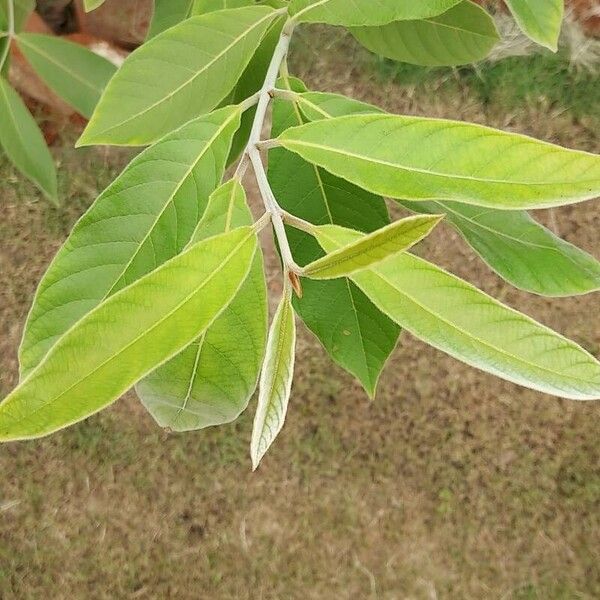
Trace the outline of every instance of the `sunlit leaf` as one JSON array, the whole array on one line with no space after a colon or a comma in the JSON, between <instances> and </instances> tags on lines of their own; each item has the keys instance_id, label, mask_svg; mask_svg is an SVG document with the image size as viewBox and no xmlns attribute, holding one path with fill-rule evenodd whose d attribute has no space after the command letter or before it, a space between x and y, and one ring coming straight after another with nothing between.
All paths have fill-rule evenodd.
<instances>
[{"instance_id":1,"label":"sunlit leaf","mask_svg":"<svg viewBox=\"0 0 600 600\"><path fill-rule=\"evenodd\" d=\"M295 319L289 293L285 293L276 312L269 334L265 359L260 379L260 387L258 404L253 427L251 446L251 456L254 470L258 467L261 460L283 427L287 411L291 390L294 370L296 335Z\"/></svg>"},{"instance_id":2,"label":"sunlit leaf","mask_svg":"<svg viewBox=\"0 0 600 600\"><path fill-rule=\"evenodd\" d=\"M525 33L529 37L540 44L556 52L564 13L564 0L505 0L508 6L520 27Z\"/></svg>"},{"instance_id":3,"label":"sunlit leaf","mask_svg":"<svg viewBox=\"0 0 600 600\"><path fill-rule=\"evenodd\" d=\"M184 20L190 16L194 0L154 0L154 10L147 37L147 39L150 39Z\"/></svg>"}]
</instances>

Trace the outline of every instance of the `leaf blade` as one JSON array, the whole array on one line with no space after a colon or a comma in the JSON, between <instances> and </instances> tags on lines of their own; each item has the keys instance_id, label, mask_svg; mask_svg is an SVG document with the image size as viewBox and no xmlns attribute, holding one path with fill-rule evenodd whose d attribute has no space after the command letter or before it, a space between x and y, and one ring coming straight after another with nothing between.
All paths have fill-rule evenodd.
<instances>
[{"instance_id":1,"label":"leaf blade","mask_svg":"<svg viewBox=\"0 0 600 600\"><path fill-rule=\"evenodd\" d=\"M533 40L553 51L557 51L562 21L564 13L564 0L507 0L507 4L516 21L525 34Z\"/></svg>"}]
</instances>

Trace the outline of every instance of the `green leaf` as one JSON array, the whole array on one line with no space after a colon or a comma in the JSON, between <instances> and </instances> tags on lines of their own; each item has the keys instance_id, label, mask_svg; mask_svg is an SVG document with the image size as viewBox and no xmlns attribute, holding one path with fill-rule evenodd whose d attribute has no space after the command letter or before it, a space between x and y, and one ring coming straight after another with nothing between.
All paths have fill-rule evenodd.
<instances>
[{"instance_id":1,"label":"green leaf","mask_svg":"<svg viewBox=\"0 0 600 600\"><path fill-rule=\"evenodd\" d=\"M154 10L147 37L148 40L168 29L176 25L190 16L194 0L154 0Z\"/></svg>"},{"instance_id":2,"label":"green leaf","mask_svg":"<svg viewBox=\"0 0 600 600\"><path fill-rule=\"evenodd\" d=\"M40 188L53 203L57 204L57 180L56 171L53 159L47 147L43 136L36 123L18 94L3 77L0 77L0 145L16 168Z\"/></svg>"},{"instance_id":3,"label":"green leaf","mask_svg":"<svg viewBox=\"0 0 600 600\"><path fill-rule=\"evenodd\" d=\"M356 114L366 114L383 113L384 111L379 107L350 98L339 94L319 92L305 92L294 94L294 101L307 121L315 121L335 117Z\"/></svg>"},{"instance_id":4,"label":"green leaf","mask_svg":"<svg viewBox=\"0 0 600 600\"><path fill-rule=\"evenodd\" d=\"M246 227L199 243L153 272L113 296L98 306L66 333L36 368L0 405L0 441L27 439L44 436L84 419L109 405L151 370L180 351L205 330L231 301L248 272L257 246L256 236L252 228Z\"/></svg>"},{"instance_id":5,"label":"green leaf","mask_svg":"<svg viewBox=\"0 0 600 600\"><path fill-rule=\"evenodd\" d=\"M515 383L556 396L578 400L600 399L600 363L591 355L576 344L526 316L502 304L461 279L420 258L404 253L376 266L353 275L352 279L379 308L416 337L470 365ZM362 234L334 226L322 226L315 233L326 251L331 252L360 238Z\"/></svg>"},{"instance_id":6,"label":"green leaf","mask_svg":"<svg viewBox=\"0 0 600 600\"><path fill-rule=\"evenodd\" d=\"M291 390L294 368L296 336L296 330L294 314L289 293L285 293L276 312L269 334L265 359L260 379L260 389L257 409L254 421L251 444L251 455L254 471L258 467L260 462L283 427L287 411Z\"/></svg>"},{"instance_id":7,"label":"green leaf","mask_svg":"<svg viewBox=\"0 0 600 600\"><path fill-rule=\"evenodd\" d=\"M113 64L81 45L53 36L34 34L20 34L17 40L19 47L32 66L47 85L85 117L90 117L106 85L117 69Z\"/></svg>"},{"instance_id":8,"label":"green leaf","mask_svg":"<svg viewBox=\"0 0 600 600\"><path fill-rule=\"evenodd\" d=\"M288 129L279 136L278 144L337 175L376 194L407 200L450 200L505 210L551 207L579 202L600 196L600 156L567 149L520 135L508 133L477 125L438 119L389 115L353 115L327 120L323 120Z\"/></svg>"},{"instance_id":9,"label":"green leaf","mask_svg":"<svg viewBox=\"0 0 600 600\"><path fill-rule=\"evenodd\" d=\"M302 275L314 279L331 279L349 276L356 272L375 265L397 254L407 250L430 234L443 217L438 215L426 217L409 217L395 222L385 227L367 235L311 263L302 269Z\"/></svg>"},{"instance_id":10,"label":"green leaf","mask_svg":"<svg viewBox=\"0 0 600 600\"><path fill-rule=\"evenodd\" d=\"M191 14L194 15L205 14L207 13L225 9L232 9L255 5L256 4L255 0L193 0L193 4Z\"/></svg>"},{"instance_id":11,"label":"green leaf","mask_svg":"<svg viewBox=\"0 0 600 600\"><path fill-rule=\"evenodd\" d=\"M131 54L108 85L89 124L78 143L84 145L103 143L127 145L143 145L153 142L197 115L210 111L222 101L232 89L249 62L271 23L278 13L269 7L253 6L245 8L215 12L191 18L158 35Z\"/></svg>"},{"instance_id":12,"label":"green leaf","mask_svg":"<svg viewBox=\"0 0 600 600\"><path fill-rule=\"evenodd\" d=\"M470 1L464 1L442 14L426 19L411 21L398 21L377 27L352 28L352 33L361 44L376 54L398 61L425 66L456 66L476 62L484 59L499 40L498 33L493 19L484 9Z\"/></svg>"},{"instance_id":13,"label":"green leaf","mask_svg":"<svg viewBox=\"0 0 600 600\"><path fill-rule=\"evenodd\" d=\"M544 296L559 297L578 295L600 290L600 262L575 246L561 239L532 219L528 213L521 211L499 211L491 209L484 210L480 208L456 203L426 202L403 202L406 207L416 212L431 214L445 213L448 221L459 231L474 250L494 271L517 288Z\"/></svg>"},{"instance_id":14,"label":"green leaf","mask_svg":"<svg viewBox=\"0 0 600 600\"><path fill-rule=\"evenodd\" d=\"M35 8L36 0L9 0L14 2L14 12L15 32L20 32L25 24L28 18ZM0 0L0 32L3 28L8 26L7 0Z\"/></svg>"},{"instance_id":15,"label":"green leaf","mask_svg":"<svg viewBox=\"0 0 600 600\"><path fill-rule=\"evenodd\" d=\"M197 224L204 213L209 196L220 183L233 136L239 124L240 112L239 107L227 107L191 122L138 155L113 184L107 188L77 224L40 283L28 318L20 351L21 373L25 375L34 368L60 337L82 317L109 296L157 267L183 250L190 240Z\"/></svg>"},{"instance_id":16,"label":"green leaf","mask_svg":"<svg viewBox=\"0 0 600 600\"><path fill-rule=\"evenodd\" d=\"M142 402L160 425L176 431L190 431L233 421L244 411L256 387L265 350L267 322L267 294L261 253L258 249L249 274L231 303L199 339L181 353L137 384L136 390ZM232 179L214 192L193 240L197 241L251 223L252 217L246 203L245 193L238 181Z\"/></svg>"},{"instance_id":17,"label":"green leaf","mask_svg":"<svg viewBox=\"0 0 600 600\"><path fill-rule=\"evenodd\" d=\"M289 8L290 15L298 22L318 22L333 25L353 26L380 25L400 20L413 20L431 17L444 13L462 0L412 0L408 1L390 0L354 0L350 2L346 0L291 0Z\"/></svg>"},{"instance_id":18,"label":"green leaf","mask_svg":"<svg viewBox=\"0 0 600 600\"><path fill-rule=\"evenodd\" d=\"M540 44L554 51L557 50L559 37L564 13L564 0L505 0L519 26L528 37Z\"/></svg>"},{"instance_id":19,"label":"green leaf","mask_svg":"<svg viewBox=\"0 0 600 600\"><path fill-rule=\"evenodd\" d=\"M314 333L335 362L358 378L370 396L374 396L381 371L396 345L400 332L398 326L379 311L357 287L347 279L326 281L305 280L303 284L304 292L302 299L294 299L294 307L308 328ZM335 223L368 232L374 231L390 223L387 208L382 198L369 193L306 162L296 155L282 149L275 149L269 153L269 180L279 203L288 211L314 224ZM314 239L306 233L290 228L288 235L295 260L302 266L321 257L324 253ZM289 127L303 122L301 113L290 103L277 99L274 104L273 121L273 133L277 134ZM291 86L297 93L307 89L297 80L291 80Z\"/></svg>"},{"instance_id":20,"label":"green leaf","mask_svg":"<svg viewBox=\"0 0 600 600\"><path fill-rule=\"evenodd\" d=\"M100 6L106 1L104 0L84 0L84 7L86 12L89 12L94 10Z\"/></svg>"}]
</instances>

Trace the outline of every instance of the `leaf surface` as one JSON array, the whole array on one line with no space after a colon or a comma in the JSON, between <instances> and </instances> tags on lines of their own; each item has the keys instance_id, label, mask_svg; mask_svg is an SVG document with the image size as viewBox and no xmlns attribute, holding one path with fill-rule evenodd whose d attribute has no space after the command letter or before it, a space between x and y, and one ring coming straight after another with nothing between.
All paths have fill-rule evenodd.
<instances>
[{"instance_id":1,"label":"leaf surface","mask_svg":"<svg viewBox=\"0 0 600 600\"><path fill-rule=\"evenodd\" d=\"M227 96L248 64L268 28L278 13L269 7L253 6L232 10L218 11L190 18L158 35L131 54L108 85L89 124L79 141L79 145L101 144L142 145L151 143L198 115L211 111Z\"/></svg>"},{"instance_id":2,"label":"leaf surface","mask_svg":"<svg viewBox=\"0 0 600 600\"><path fill-rule=\"evenodd\" d=\"M142 402L160 425L176 431L190 431L234 421L246 407L256 387L265 350L267 323L267 299L262 256L259 248L256 254L249 274L233 300L201 337L175 357L138 383L136 390ZM215 191L193 238L194 242L252 223L252 217L247 206L245 193L238 181L231 180Z\"/></svg>"},{"instance_id":3,"label":"leaf surface","mask_svg":"<svg viewBox=\"0 0 600 600\"><path fill-rule=\"evenodd\" d=\"M269 334L265 359L260 379L260 387L258 404L253 427L251 446L251 456L254 470L256 468L283 427L287 411L291 391L294 369L296 334L294 313L289 293L285 293L276 312Z\"/></svg>"},{"instance_id":4,"label":"leaf surface","mask_svg":"<svg viewBox=\"0 0 600 600\"><path fill-rule=\"evenodd\" d=\"M57 204L57 180L55 164L41 132L34 119L18 94L2 76L0 76L0 145L16 168L40 188L53 203Z\"/></svg>"},{"instance_id":5,"label":"leaf surface","mask_svg":"<svg viewBox=\"0 0 600 600\"><path fill-rule=\"evenodd\" d=\"M0 441L27 439L44 436L77 422L101 410L118 398L143 376L186 346L208 327L232 299L246 276L256 250L257 240L252 228L247 227L201 242L99 305L66 333L37 367L0 405Z\"/></svg>"},{"instance_id":6,"label":"leaf surface","mask_svg":"<svg viewBox=\"0 0 600 600\"><path fill-rule=\"evenodd\" d=\"M20 32L25 24L28 18L33 11L36 3L35 0L10 0L14 2L14 12L15 32ZM8 26L7 0L0 2L0 29Z\"/></svg>"},{"instance_id":7,"label":"leaf surface","mask_svg":"<svg viewBox=\"0 0 600 600\"><path fill-rule=\"evenodd\" d=\"M514 286L529 292L552 297L560 297L584 294L600 290L600 263L592 256L573 245L561 239L549 230L538 223L525 211L500 211L475 207L458 203L424 202L403 202L405 206L415 212L434 214L446 213L446 221L453 225L483 260L497 273Z\"/></svg>"},{"instance_id":8,"label":"leaf surface","mask_svg":"<svg viewBox=\"0 0 600 600\"><path fill-rule=\"evenodd\" d=\"M422 0L414 1L378 0L290 0L289 13L299 22L315 22L346 26L380 25L400 20L411 20L431 17L444 13L462 0Z\"/></svg>"},{"instance_id":9,"label":"leaf surface","mask_svg":"<svg viewBox=\"0 0 600 600\"><path fill-rule=\"evenodd\" d=\"M154 0L154 10L147 37L148 40L168 29L176 25L190 16L192 8L194 4L194 0Z\"/></svg>"},{"instance_id":10,"label":"leaf surface","mask_svg":"<svg viewBox=\"0 0 600 600\"><path fill-rule=\"evenodd\" d=\"M538 43L554 51L557 50L559 37L564 13L564 0L506 0L506 3L518 24L526 35Z\"/></svg>"},{"instance_id":11,"label":"leaf surface","mask_svg":"<svg viewBox=\"0 0 600 600\"><path fill-rule=\"evenodd\" d=\"M416 337L470 365L515 383L556 396L578 400L600 399L600 363L590 354L573 342L485 294L470 284L428 262L404 252L376 266L353 275L352 279L379 308ZM330 252L360 238L362 234L334 226L322 226L316 232L320 243Z\"/></svg>"},{"instance_id":12,"label":"leaf surface","mask_svg":"<svg viewBox=\"0 0 600 600\"><path fill-rule=\"evenodd\" d=\"M321 281L307 279L303 283L304 293L302 299L294 298L294 307L306 325L317 337L334 361L359 379L369 395L374 396L379 377L386 361L395 347L400 333L398 326L379 311L349 279ZM295 154L282 149L274 149L269 154L269 179L278 201L284 209L312 223L335 223L369 232L374 231L389 224L387 209L382 198L369 193L305 161ZM302 266L323 256L323 251L312 237L304 232L289 227L288 235L295 260ZM302 114L291 102L275 100L273 116L273 133L277 134L289 127L303 122ZM307 90L300 81L292 79L289 86L297 93ZM335 105L340 106L340 97L334 97Z\"/></svg>"},{"instance_id":13,"label":"leaf surface","mask_svg":"<svg viewBox=\"0 0 600 600\"><path fill-rule=\"evenodd\" d=\"M103 4L104 4L105 0L84 0L84 7L87 13L94 10Z\"/></svg>"},{"instance_id":14,"label":"leaf surface","mask_svg":"<svg viewBox=\"0 0 600 600\"><path fill-rule=\"evenodd\" d=\"M288 129L278 137L279 144L332 173L372 192L395 198L411 200L449 200L505 210L553 207L587 200L600 196L600 156L567 149L527 137L472 124L445 120L381 114L377 115L354 115L319 121Z\"/></svg>"},{"instance_id":15,"label":"leaf surface","mask_svg":"<svg viewBox=\"0 0 600 600\"><path fill-rule=\"evenodd\" d=\"M499 40L499 36L492 18L484 9L470 1L464 1L442 14L421 20L409 21L397 21L377 27L352 28L352 33L360 43L374 53L397 61L424 66L456 66L476 62L484 59Z\"/></svg>"},{"instance_id":16,"label":"leaf surface","mask_svg":"<svg viewBox=\"0 0 600 600\"><path fill-rule=\"evenodd\" d=\"M90 117L106 85L117 69L112 63L81 45L53 36L28 33L20 35L17 39L19 47L29 62L47 85L86 118Z\"/></svg>"},{"instance_id":17,"label":"leaf surface","mask_svg":"<svg viewBox=\"0 0 600 600\"><path fill-rule=\"evenodd\" d=\"M375 265L397 254L407 250L427 236L439 222L442 217L438 215L433 215L427 218L410 217L397 221L383 228L369 234L309 264L303 268L302 275L314 279L332 279L342 277L347 277L356 272Z\"/></svg>"},{"instance_id":18,"label":"leaf surface","mask_svg":"<svg viewBox=\"0 0 600 600\"><path fill-rule=\"evenodd\" d=\"M35 366L64 332L107 297L144 275L182 251L189 241L205 209L210 195L220 183L233 136L239 124L240 112L239 107L227 107L191 122L138 155L117 179L100 196L78 223L50 266L39 286L28 318L20 351L21 374L26 374Z\"/></svg>"}]
</instances>

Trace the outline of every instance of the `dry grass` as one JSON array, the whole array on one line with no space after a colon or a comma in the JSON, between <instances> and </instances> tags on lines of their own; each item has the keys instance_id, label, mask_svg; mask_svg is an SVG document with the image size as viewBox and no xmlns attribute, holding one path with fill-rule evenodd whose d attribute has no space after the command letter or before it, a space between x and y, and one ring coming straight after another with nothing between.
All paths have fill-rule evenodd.
<instances>
[{"instance_id":1,"label":"dry grass","mask_svg":"<svg viewBox=\"0 0 600 600\"><path fill-rule=\"evenodd\" d=\"M462 365L406 336L386 369L377 401L371 404L353 381L330 363L313 338L304 330L299 340L298 367L288 425L257 475L249 472L250 413L231 426L183 436L167 435L158 429L130 395L105 412L48 440L0 447L0 599L207 598L218 600L433 599L439 598L540 600L600 597L600 452L597 444L600 406L556 400L501 382ZM56 210L39 201L32 188L12 178L5 164L0 169L0 330L1 392L9 389L16 379L16 349L22 323L38 278L77 216L124 162L124 154L69 150L67 145L56 152L62 162L64 209ZM595 128L575 121L568 112L553 114L534 106L508 114L497 105L482 106L465 87L449 97L436 94L436 82L415 88L382 82L362 69L363 59L354 53L352 67L339 68L338 52L352 49L333 44L328 52L295 62L314 88L348 92L398 111L468 119L526 132L575 147L600 150ZM581 342L598 355L600 349L597 296L552 302L518 293L488 272L449 229L441 229L423 246L422 253ZM553 217L563 236L598 254L600 214L595 203L558 210Z\"/></svg>"}]
</instances>

